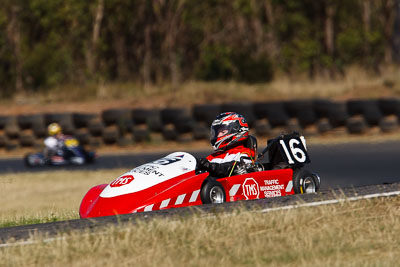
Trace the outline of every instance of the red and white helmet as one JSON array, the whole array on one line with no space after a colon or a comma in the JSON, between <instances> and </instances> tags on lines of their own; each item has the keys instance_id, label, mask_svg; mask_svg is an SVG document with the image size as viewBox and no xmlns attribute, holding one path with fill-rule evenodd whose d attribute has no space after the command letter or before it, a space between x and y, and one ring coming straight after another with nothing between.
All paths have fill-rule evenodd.
<instances>
[{"instance_id":1,"label":"red and white helmet","mask_svg":"<svg viewBox=\"0 0 400 267\"><path fill-rule=\"evenodd\" d=\"M247 139L249 134L249 128L248 124L243 116L234 112L225 112L218 115L211 125L211 131L210 140L211 144L215 150L225 150L233 145L238 143Z\"/></svg>"}]
</instances>

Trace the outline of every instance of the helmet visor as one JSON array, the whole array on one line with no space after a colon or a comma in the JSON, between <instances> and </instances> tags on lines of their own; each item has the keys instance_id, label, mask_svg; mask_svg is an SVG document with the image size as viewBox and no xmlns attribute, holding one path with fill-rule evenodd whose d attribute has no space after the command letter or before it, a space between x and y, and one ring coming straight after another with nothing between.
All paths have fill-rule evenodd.
<instances>
[{"instance_id":1,"label":"helmet visor","mask_svg":"<svg viewBox=\"0 0 400 267\"><path fill-rule=\"evenodd\" d=\"M210 141L213 146L214 146L219 137L222 137L230 133L230 129L229 125L215 125L211 127Z\"/></svg>"}]
</instances>

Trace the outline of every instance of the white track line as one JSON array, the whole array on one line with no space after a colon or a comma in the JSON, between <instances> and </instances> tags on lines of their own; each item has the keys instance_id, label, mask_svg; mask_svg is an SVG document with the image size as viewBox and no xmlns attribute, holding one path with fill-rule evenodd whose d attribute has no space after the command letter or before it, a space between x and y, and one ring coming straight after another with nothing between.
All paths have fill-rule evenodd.
<instances>
[{"instance_id":1,"label":"white track line","mask_svg":"<svg viewBox=\"0 0 400 267\"><path fill-rule=\"evenodd\" d=\"M386 197L400 195L400 191L392 191L394 192L378 193L361 196L353 197L349 197L337 199L328 200L316 202L306 203L286 206L273 208L269 208L258 211L259 212L263 213L281 210L286 210L304 207L316 206L341 203L348 201L353 201L365 199L377 198L382 197Z\"/></svg>"},{"instance_id":2,"label":"white track line","mask_svg":"<svg viewBox=\"0 0 400 267\"><path fill-rule=\"evenodd\" d=\"M30 240L17 242L8 243L0 244L0 248L5 247L9 247L25 245L29 245L38 243L43 242L47 243L48 242L52 242L58 240L63 240L66 238L64 237L57 237L55 238L50 238L38 241L34 240L35 241Z\"/></svg>"}]
</instances>

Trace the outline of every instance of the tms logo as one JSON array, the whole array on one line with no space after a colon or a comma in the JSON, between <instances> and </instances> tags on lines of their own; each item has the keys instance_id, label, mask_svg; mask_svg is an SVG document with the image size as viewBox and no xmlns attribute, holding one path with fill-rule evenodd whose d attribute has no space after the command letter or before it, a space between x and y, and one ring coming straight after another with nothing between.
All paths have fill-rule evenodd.
<instances>
[{"instance_id":1,"label":"tms logo","mask_svg":"<svg viewBox=\"0 0 400 267\"><path fill-rule=\"evenodd\" d=\"M134 177L131 175L124 175L126 176L122 176L118 178L111 183L110 182L110 187L118 187L123 186L127 184L128 184L134 180Z\"/></svg>"},{"instance_id":2,"label":"tms logo","mask_svg":"<svg viewBox=\"0 0 400 267\"><path fill-rule=\"evenodd\" d=\"M251 199L258 199L259 197L259 186L257 182L256 182L254 178L247 178L243 184L243 193L246 198L246 200Z\"/></svg>"}]
</instances>

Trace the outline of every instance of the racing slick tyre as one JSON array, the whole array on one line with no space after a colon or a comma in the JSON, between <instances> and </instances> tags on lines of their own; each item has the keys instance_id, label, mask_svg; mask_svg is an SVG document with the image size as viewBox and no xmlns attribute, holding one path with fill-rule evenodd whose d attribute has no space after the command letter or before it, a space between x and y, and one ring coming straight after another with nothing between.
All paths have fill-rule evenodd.
<instances>
[{"instance_id":1,"label":"racing slick tyre","mask_svg":"<svg viewBox=\"0 0 400 267\"><path fill-rule=\"evenodd\" d=\"M308 170L304 169L295 169L293 173L293 187L295 194L314 193L318 191L320 186L320 179L318 175Z\"/></svg>"},{"instance_id":2,"label":"racing slick tyre","mask_svg":"<svg viewBox=\"0 0 400 267\"><path fill-rule=\"evenodd\" d=\"M218 181L211 179L207 179L203 185L201 189L200 196L203 204L208 204L221 203L226 202L226 196L225 191L222 185Z\"/></svg>"}]
</instances>

